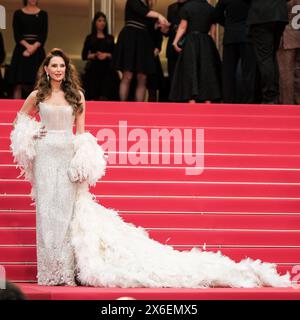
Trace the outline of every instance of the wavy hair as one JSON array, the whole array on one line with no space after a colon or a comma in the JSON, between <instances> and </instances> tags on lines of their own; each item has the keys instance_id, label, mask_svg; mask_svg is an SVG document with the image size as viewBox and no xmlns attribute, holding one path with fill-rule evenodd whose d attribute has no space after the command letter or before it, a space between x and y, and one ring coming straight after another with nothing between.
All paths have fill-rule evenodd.
<instances>
[{"instance_id":1,"label":"wavy hair","mask_svg":"<svg viewBox=\"0 0 300 320\"><path fill-rule=\"evenodd\" d=\"M102 12L98 11L100 12L96 12L93 19L91 29L91 35L96 38L97 37L97 33L96 22L98 19L102 17L105 21L106 25L103 31L105 36L107 36L109 34L108 27L107 19L106 15Z\"/></svg>"},{"instance_id":2,"label":"wavy hair","mask_svg":"<svg viewBox=\"0 0 300 320\"><path fill-rule=\"evenodd\" d=\"M65 74L65 78L61 84L61 89L63 90L66 101L72 106L73 110L73 114L81 114L83 111L83 106L81 102L81 98L80 91L84 91L82 90L80 82L77 71L75 67L71 62L70 58L60 49L54 48L49 52L39 68L37 80L35 88L37 91L36 99L37 109L39 103L45 101L51 94L52 89L51 86L51 82L47 78L46 72L44 67L49 66L50 62L53 57L60 57L64 60L66 68Z\"/></svg>"}]
</instances>

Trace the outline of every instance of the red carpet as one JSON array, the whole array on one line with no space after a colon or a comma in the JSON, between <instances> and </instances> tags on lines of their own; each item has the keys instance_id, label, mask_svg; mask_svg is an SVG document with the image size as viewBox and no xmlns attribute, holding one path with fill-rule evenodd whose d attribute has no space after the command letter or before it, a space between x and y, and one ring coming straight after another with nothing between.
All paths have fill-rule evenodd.
<instances>
[{"instance_id":1,"label":"red carpet","mask_svg":"<svg viewBox=\"0 0 300 320\"><path fill-rule=\"evenodd\" d=\"M277 263L279 272L293 271L294 282L300 279L300 106L195 105L136 103L102 103L88 102L86 129L95 135L102 129L116 134L117 149L109 153L110 161L106 176L91 190L103 205L117 209L125 220L144 227L149 231L152 238L182 250L197 246L215 251L219 250L237 261L246 257L257 258L264 261ZM300 299L300 289L261 288L248 290L242 289L148 289L144 288L130 289L44 287L36 286L35 213L29 197L30 186L27 181L17 180L19 172L13 163L9 147L9 136L16 113L22 105L22 101L0 100L0 265L4 266L9 279L18 283L30 299L114 299L121 296L133 296L139 299ZM196 129L204 129L204 171L197 175L186 175L186 168L195 169L196 162L179 162L172 142L180 142L180 133L189 133L185 140L193 147L190 157L195 153L197 140ZM162 148L163 142L153 135L153 129L177 129L176 138L171 141L171 159L156 154L151 148L155 143ZM139 129L146 147L141 153L144 163L134 163L132 147L136 142L134 129ZM120 146L127 143L130 151L126 153ZM126 132L125 137L120 135L121 131ZM149 161L155 158L158 162Z\"/></svg>"}]
</instances>

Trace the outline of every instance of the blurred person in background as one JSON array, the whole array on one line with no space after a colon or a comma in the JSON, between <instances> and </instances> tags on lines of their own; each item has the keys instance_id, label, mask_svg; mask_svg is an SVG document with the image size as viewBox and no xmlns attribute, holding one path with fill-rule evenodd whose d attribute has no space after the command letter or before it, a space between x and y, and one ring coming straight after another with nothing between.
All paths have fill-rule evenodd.
<instances>
[{"instance_id":1,"label":"blurred person in background","mask_svg":"<svg viewBox=\"0 0 300 320\"><path fill-rule=\"evenodd\" d=\"M83 82L87 100L118 100L119 78L117 71L113 68L112 61L112 56L115 48L114 37L108 33L107 19L105 14L101 12L97 12L94 17L92 24L91 33L86 37L82 53L82 59L87 60Z\"/></svg>"},{"instance_id":2,"label":"blurred person in background","mask_svg":"<svg viewBox=\"0 0 300 320\"><path fill-rule=\"evenodd\" d=\"M250 4L240 0L219 0L215 9L216 22L224 26L223 53L222 72L223 103L255 103L255 96L256 72L257 66L254 49L248 34L247 20ZM241 94L238 94L238 85L241 81L240 87L242 91ZM238 69L239 65L241 68L240 78L238 78Z\"/></svg>"},{"instance_id":3,"label":"blurred person in background","mask_svg":"<svg viewBox=\"0 0 300 320\"><path fill-rule=\"evenodd\" d=\"M12 56L8 80L10 84L14 86L13 98L18 99L22 99L22 92L25 91L25 95L33 89L35 82L38 70L45 56L44 45L47 39L48 27L48 16L46 11L42 10L38 7L37 0L23 0L24 7L15 11L13 18L13 28L16 45Z\"/></svg>"},{"instance_id":4,"label":"blurred person in background","mask_svg":"<svg viewBox=\"0 0 300 320\"><path fill-rule=\"evenodd\" d=\"M155 59L153 49L153 41L151 35L152 23L155 18L158 22L158 26L168 26L169 24L166 18L161 14L153 10L152 9L153 3L149 0L127 0L125 8L125 25L119 35L114 56L114 62L116 69L122 71L122 76L119 93L121 101L127 101L128 99L131 82L135 74L137 83L135 90L135 101L144 101L146 92L147 75L155 73L156 68L155 63Z\"/></svg>"},{"instance_id":5,"label":"blurred person in background","mask_svg":"<svg viewBox=\"0 0 300 320\"><path fill-rule=\"evenodd\" d=\"M26 300L26 296L25 295L21 290L21 289L11 282L9 281L5 281L5 288L0 289L0 301L9 300Z\"/></svg>"},{"instance_id":6,"label":"blurred person in background","mask_svg":"<svg viewBox=\"0 0 300 320\"><path fill-rule=\"evenodd\" d=\"M168 9L167 18L170 24L169 28L164 31L163 31L168 38L168 40L166 52L168 72L169 82L171 85L173 77L175 68L179 53L175 50L173 44L176 34L178 26L180 22L180 11L184 4L188 0L176 0L178 1L168 6Z\"/></svg>"},{"instance_id":7,"label":"blurred person in background","mask_svg":"<svg viewBox=\"0 0 300 320\"><path fill-rule=\"evenodd\" d=\"M251 5L250 6L247 23L250 27L249 31L254 48L260 73L262 92L262 104L279 104L279 71L277 59L277 53L282 35L288 21L287 0L242 0Z\"/></svg>"},{"instance_id":8,"label":"blurred person in background","mask_svg":"<svg viewBox=\"0 0 300 320\"><path fill-rule=\"evenodd\" d=\"M148 75L147 83L148 95L148 101L151 102L155 102L160 101L161 95L163 90L165 86L165 81L162 67L160 59L160 54L162 46L163 36L161 31L160 28L156 28L154 23L151 31L151 35L153 40L153 51L155 62L155 69L154 73Z\"/></svg>"},{"instance_id":9,"label":"blurred person in background","mask_svg":"<svg viewBox=\"0 0 300 320\"><path fill-rule=\"evenodd\" d=\"M220 101L222 97L221 80L221 60L215 43L216 39L216 26L214 23L214 7L205 0L190 0L185 4L181 10L181 20L173 45L176 51L180 54L176 66L170 93L170 100L178 102L203 102Z\"/></svg>"},{"instance_id":10,"label":"blurred person in background","mask_svg":"<svg viewBox=\"0 0 300 320\"><path fill-rule=\"evenodd\" d=\"M300 9L296 10L295 6L300 6L300 0L289 0L288 5L289 23L284 31L280 47L277 54L278 59L280 74L280 103L285 104L294 105L292 104L300 105L300 19L299 12L300 14Z\"/></svg>"}]
</instances>

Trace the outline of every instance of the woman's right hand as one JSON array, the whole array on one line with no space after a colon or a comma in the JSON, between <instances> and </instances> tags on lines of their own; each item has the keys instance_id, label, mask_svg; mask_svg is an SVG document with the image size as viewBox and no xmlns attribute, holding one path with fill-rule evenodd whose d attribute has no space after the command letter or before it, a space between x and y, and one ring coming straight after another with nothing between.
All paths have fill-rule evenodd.
<instances>
[{"instance_id":1,"label":"woman's right hand","mask_svg":"<svg viewBox=\"0 0 300 320\"><path fill-rule=\"evenodd\" d=\"M164 34L168 34L170 29L170 27L169 26L161 25L163 26L159 25L159 27L162 33Z\"/></svg>"},{"instance_id":2,"label":"woman's right hand","mask_svg":"<svg viewBox=\"0 0 300 320\"><path fill-rule=\"evenodd\" d=\"M169 21L162 15L160 13L158 16L158 21L160 26L164 28L169 27L170 25Z\"/></svg>"},{"instance_id":3,"label":"woman's right hand","mask_svg":"<svg viewBox=\"0 0 300 320\"><path fill-rule=\"evenodd\" d=\"M104 52L98 51L97 51L96 55L98 60L102 61L107 59L108 58L108 54Z\"/></svg>"},{"instance_id":4,"label":"woman's right hand","mask_svg":"<svg viewBox=\"0 0 300 320\"><path fill-rule=\"evenodd\" d=\"M24 57L29 57L30 56L30 52L26 49L26 50L22 52L24 53L22 53Z\"/></svg>"},{"instance_id":5,"label":"woman's right hand","mask_svg":"<svg viewBox=\"0 0 300 320\"><path fill-rule=\"evenodd\" d=\"M90 60L96 60L97 58L97 53L89 53L87 57L89 61Z\"/></svg>"},{"instance_id":6,"label":"woman's right hand","mask_svg":"<svg viewBox=\"0 0 300 320\"><path fill-rule=\"evenodd\" d=\"M33 139L41 139L46 136L47 132L46 128L45 130L45 125L41 127L38 131L33 137Z\"/></svg>"}]
</instances>

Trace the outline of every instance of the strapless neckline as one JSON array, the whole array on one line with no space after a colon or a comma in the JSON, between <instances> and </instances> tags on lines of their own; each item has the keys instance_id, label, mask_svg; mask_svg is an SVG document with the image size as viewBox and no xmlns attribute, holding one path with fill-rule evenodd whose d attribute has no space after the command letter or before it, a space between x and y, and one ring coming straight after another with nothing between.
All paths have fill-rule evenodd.
<instances>
[{"instance_id":1,"label":"strapless neckline","mask_svg":"<svg viewBox=\"0 0 300 320\"><path fill-rule=\"evenodd\" d=\"M70 105L54 105L44 102L40 102L40 104L44 104L48 106L53 108L62 107L73 107Z\"/></svg>"}]
</instances>

